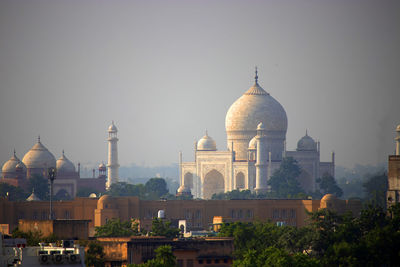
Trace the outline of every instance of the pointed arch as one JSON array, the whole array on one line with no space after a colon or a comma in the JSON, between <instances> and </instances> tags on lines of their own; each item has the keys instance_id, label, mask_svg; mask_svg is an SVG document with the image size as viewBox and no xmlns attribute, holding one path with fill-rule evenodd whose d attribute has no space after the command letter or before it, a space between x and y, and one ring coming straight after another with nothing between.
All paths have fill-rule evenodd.
<instances>
[{"instance_id":1,"label":"pointed arch","mask_svg":"<svg viewBox=\"0 0 400 267\"><path fill-rule=\"evenodd\" d=\"M218 171L214 169L213 169L205 175L204 179L203 188L203 198L206 199L211 199L212 195L216 193L220 193L225 191L225 184L223 175Z\"/></svg>"},{"instance_id":2,"label":"pointed arch","mask_svg":"<svg viewBox=\"0 0 400 267\"><path fill-rule=\"evenodd\" d=\"M236 189L240 190L241 189L245 189L245 177L243 173L244 172L240 172L236 174L235 181Z\"/></svg>"}]
</instances>

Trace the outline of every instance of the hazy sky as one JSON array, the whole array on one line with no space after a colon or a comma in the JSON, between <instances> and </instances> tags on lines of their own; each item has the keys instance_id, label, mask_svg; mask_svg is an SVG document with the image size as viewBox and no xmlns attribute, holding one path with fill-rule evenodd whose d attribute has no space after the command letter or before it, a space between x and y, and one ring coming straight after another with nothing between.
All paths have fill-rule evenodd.
<instances>
[{"instance_id":1,"label":"hazy sky","mask_svg":"<svg viewBox=\"0 0 400 267\"><path fill-rule=\"evenodd\" d=\"M79 161L88 166L107 160L107 128L113 119L119 130L119 157L121 166L133 163L149 165L160 165L178 162L178 152L182 150L185 161L193 160L193 141L204 136L205 128L216 141L218 149L226 150L225 117L228 107L253 84L254 66L259 66L259 84L283 105L288 117L287 145L289 149L295 149L298 139L304 135L307 128L310 135L321 142L321 160L330 160L330 151L335 150L337 164L351 167L354 163L369 164L385 162L394 149L394 130L400 120L400 1L351 1L347 0L317 1L231 1L117 1L70 1L0 0L0 164L10 157L15 147L19 159L34 145L39 134L44 145L58 158L64 148L67 157L75 163Z\"/></svg>"}]
</instances>

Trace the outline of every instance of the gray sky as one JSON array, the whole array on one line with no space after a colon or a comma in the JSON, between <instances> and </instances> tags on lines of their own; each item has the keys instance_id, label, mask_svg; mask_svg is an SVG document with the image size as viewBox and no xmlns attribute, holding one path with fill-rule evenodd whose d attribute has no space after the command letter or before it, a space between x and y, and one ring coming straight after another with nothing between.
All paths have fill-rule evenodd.
<instances>
[{"instance_id":1,"label":"gray sky","mask_svg":"<svg viewBox=\"0 0 400 267\"><path fill-rule=\"evenodd\" d=\"M322 160L329 160L331 151L335 149L337 164L351 167L354 163L369 164L385 162L394 149L394 130L400 118L400 1L351 1L345 0L319 1L164 1L68 1L0 0L0 164L10 157L14 148L21 159L36 141L38 133L44 145L58 158L64 148L67 156L75 163L79 161L87 165L96 164L107 159L106 129L113 119L119 130L119 157L121 166L133 163L149 165L159 165L177 162L180 149L186 161L193 159L193 141L203 136L205 128L216 141L218 149L226 150L225 117L228 107L252 85L255 65L259 67L260 85L284 106L288 117L287 148L294 149L299 138L303 136L306 128L313 138L321 141Z\"/></svg>"}]
</instances>

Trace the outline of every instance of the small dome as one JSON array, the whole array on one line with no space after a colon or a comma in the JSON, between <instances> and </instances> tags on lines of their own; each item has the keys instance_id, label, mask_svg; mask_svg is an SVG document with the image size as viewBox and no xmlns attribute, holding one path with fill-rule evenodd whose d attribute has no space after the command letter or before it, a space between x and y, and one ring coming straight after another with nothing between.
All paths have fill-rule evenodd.
<instances>
[{"instance_id":1,"label":"small dome","mask_svg":"<svg viewBox=\"0 0 400 267\"><path fill-rule=\"evenodd\" d=\"M317 149L317 145L313 138L309 136L308 135L306 131L306 135L299 140L297 144L297 151L316 151Z\"/></svg>"},{"instance_id":2,"label":"small dome","mask_svg":"<svg viewBox=\"0 0 400 267\"><path fill-rule=\"evenodd\" d=\"M64 172L66 173L75 172L75 167L73 163L65 156L64 152L63 150L62 155L57 161L56 164L57 172L60 173Z\"/></svg>"},{"instance_id":3,"label":"small dome","mask_svg":"<svg viewBox=\"0 0 400 267\"><path fill-rule=\"evenodd\" d=\"M102 163L98 166L99 170L105 170L106 169L106 165L103 163Z\"/></svg>"},{"instance_id":4,"label":"small dome","mask_svg":"<svg viewBox=\"0 0 400 267\"><path fill-rule=\"evenodd\" d=\"M396 129L397 132L400 132L400 125L398 125Z\"/></svg>"},{"instance_id":5,"label":"small dome","mask_svg":"<svg viewBox=\"0 0 400 267\"><path fill-rule=\"evenodd\" d=\"M257 130L265 130L264 124L261 122L257 125Z\"/></svg>"},{"instance_id":6,"label":"small dome","mask_svg":"<svg viewBox=\"0 0 400 267\"><path fill-rule=\"evenodd\" d=\"M20 162L16 165L15 170L18 171L25 171L26 169L25 165L21 162Z\"/></svg>"},{"instance_id":7,"label":"small dome","mask_svg":"<svg viewBox=\"0 0 400 267\"><path fill-rule=\"evenodd\" d=\"M250 140L248 149L251 150L256 150L257 140L256 141L256 136L255 136Z\"/></svg>"},{"instance_id":8,"label":"small dome","mask_svg":"<svg viewBox=\"0 0 400 267\"><path fill-rule=\"evenodd\" d=\"M96 193L91 193L89 196L89 198L97 198L97 197Z\"/></svg>"},{"instance_id":9,"label":"small dome","mask_svg":"<svg viewBox=\"0 0 400 267\"><path fill-rule=\"evenodd\" d=\"M337 200L337 197L335 195L331 194L326 194L326 196L325 194L321 200L322 201L326 202L331 201Z\"/></svg>"},{"instance_id":10,"label":"small dome","mask_svg":"<svg viewBox=\"0 0 400 267\"><path fill-rule=\"evenodd\" d=\"M100 197L97 203L97 209L109 209L113 208L114 201L112 197L108 195L104 195Z\"/></svg>"},{"instance_id":11,"label":"small dome","mask_svg":"<svg viewBox=\"0 0 400 267\"><path fill-rule=\"evenodd\" d=\"M190 188L184 185L182 185L178 188L177 193L189 193L190 195L191 191Z\"/></svg>"},{"instance_id":12,"label":"small dome","mask_svg":"<svg viewBox=\"0 0 400 267\"><path fill-rule=\"evenodd\" d=\"M215 151L217 150L215 141L210 137L209 138L208 134L206 130L206 135L204 136L198 141L197 146L197 150L202 151Z\"/></svg>"},{"instance_id":13,"label":"small dome","mask_svg":"<svg viewBox=\"0 0 400 267\"><path fill-rule=\"evenodd\" d=\"M114 121L112 121L112 123L108 128L108 132L117 132L118 131L116 126L114 125Z\"/></svg>"},{"instance_id":14,"label":"small dome","mask_svg":"<svg viewBox=\"0 0 400 267\"><path fill-rule=\"evenodd\" d=\"M41 201L41 199L35 195L34 190L32 190L32 194L25 200L28 201Z\"/></svg>"},{"instance_id":15,"label":"small dome","mask_svg":"<svg viewBox=\"0 0 400 267\"><path fill-rule=\"evenodd\" d=\"M39 138L37 143L25 154L22 160L22 161L28 169L29 168L51 168L51 167L55 168L56 166L56 160L53 154L40 142L40 138Z\"/></svg>"},{"instance_id":16,"label":"small dome","mask_svg":"<svg viewBox=\"0 0 400 267\"><path fill-rule=\"evenodd\" d=\"M14 153L12 157L7 161L4 164L2 168L2 172L15 172L16 170L17 165L19 165L24 169L22 170L26 170L26 168L24 164L16 157L15 150ZM20 163L22 164L19 164Z\"/></svg>"}]
</instances>

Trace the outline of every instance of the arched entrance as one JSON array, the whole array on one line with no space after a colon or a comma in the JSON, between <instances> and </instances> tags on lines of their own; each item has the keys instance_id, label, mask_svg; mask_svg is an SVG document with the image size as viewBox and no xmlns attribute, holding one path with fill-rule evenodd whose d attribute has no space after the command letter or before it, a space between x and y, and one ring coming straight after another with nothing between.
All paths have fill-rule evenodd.
<instances>
[{"instance_id":1,"label":"arched entrance","mask_svg":"<svg viewBox=\"0 0 400 267\"><path fill-rule=\"evenodd\" d=\"M189 172L185 174L184 177L184 185L189 188L192 189L193 187L193 174Z\"/></svg>"},{"instance_id":2,"label":"arched entrance","mask_svg":"<svg viewBox=\"0 0 400 267\"><path fill-rule=\"evenodd\" d=\"M55 199L60 200L67 200L71 199L71 197L68 192L64 189L60 189L55 195L55 197L54 195Z\"/></svg>"},{"instance_id":3,"label":"arched entrance","mask_svg":"<svg viewBox=\"0 0 400 267\"><path fill-rule=\"evenodd\" d=\"M224 178L222 174L216 170L214 169L207 173L204 178L203 189L203 198L206 199L211 199L212 195L216 193L219 193L224 192L225 187L224 186Z\"/></svg>"},{"instance_id":4,"label":"arched entrance","mask_svg":"<svg viewBox=\"0 0 400 267\"><path fill-rule=\"evenodd\" d=\"M243 172L239 172L236 176L236 189L241 190L239 189L244 189L245 187L245 178Z\"/></svg>"}]
</instances>

